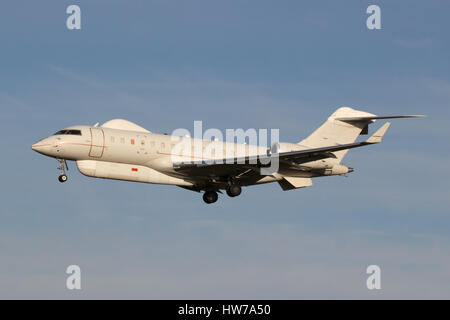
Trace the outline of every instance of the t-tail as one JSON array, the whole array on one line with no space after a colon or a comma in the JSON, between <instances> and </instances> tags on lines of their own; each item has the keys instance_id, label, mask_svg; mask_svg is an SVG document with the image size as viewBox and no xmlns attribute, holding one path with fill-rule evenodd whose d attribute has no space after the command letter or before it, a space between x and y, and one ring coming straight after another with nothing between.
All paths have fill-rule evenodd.
<instances>
[{"instance_id":1,"label":"t-tail","mask_svg":"<svg viewBox=\"0 0 450 320\"><path fill-rule=\"evenodd\" d=\"M305 139L298 143L300 145L311 148L316 148L354 143L359 135L368 133L368 125L378 119L409 118L424 117L424 115L414 115L380 116L370 113L353 109L348 107L341 107L334 112L325 122ZM340 163L348 151L349 149L333 152Z\"/></svg>"}]
</instances>

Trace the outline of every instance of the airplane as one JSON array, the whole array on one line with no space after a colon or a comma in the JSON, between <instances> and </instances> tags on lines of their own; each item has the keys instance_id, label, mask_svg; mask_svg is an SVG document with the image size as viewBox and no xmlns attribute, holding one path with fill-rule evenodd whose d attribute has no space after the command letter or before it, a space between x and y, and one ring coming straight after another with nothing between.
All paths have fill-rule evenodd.
<instances>
[{"instance_id":1,"label":"airplane","mask_svg":"<svg viewBox=\"0 0 450 320\"><path fill-rule=\"evenodd\" d=\"M67 127L48 137L42 139L31 146L32 150L58 160L59 164L57 168L61 173L58 178L61 183L67 181L67 160L75 161L78 169L82 174L91 177L157 184L173 185L197 192L203 192L203 202L210 204L217 201L219 193L225 190L228 196L235 197L241 194L242 187L273 182L277 182L284 191L313 186L312 178L324 176L345 175L355 170L341 163L349 149L380 143L390 124L385 122L368 140L355 142L359 135L368 134L368 125L380 119L407 118L425 117L422 115L381 116L347 107L340 107L319 127L299 143L280 142L267 147L212 140L195 139L188 136L177 136L153 133L134 123L123 119L114 119L99 125L90 126L80 125ZM204 151L209 145L210 149L222 151L228 147L226 155L222 152L196 153L191 148L176 150L177 145L180 141L189 146L197 145ZM262 170L269 168L276 163L276 169L263 174Z\"/></svg>"}]
</instances>

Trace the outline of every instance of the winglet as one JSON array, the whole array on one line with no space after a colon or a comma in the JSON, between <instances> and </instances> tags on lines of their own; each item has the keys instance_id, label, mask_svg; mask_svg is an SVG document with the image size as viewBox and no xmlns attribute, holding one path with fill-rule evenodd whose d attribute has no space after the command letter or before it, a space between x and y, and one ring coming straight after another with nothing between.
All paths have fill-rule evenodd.
<instances>
[{"instance_id":1,"label":"winglet","mask_svg":"<svg viewBox=\"0 0 450 320\"><path fill-rule=\"evenodd\" d=\"M387 122L372 135L366 142L369 143L380 143L382 140L382 138L386 132L390 125L390 124L391 123Z\"/></svg>"}]
</instances>

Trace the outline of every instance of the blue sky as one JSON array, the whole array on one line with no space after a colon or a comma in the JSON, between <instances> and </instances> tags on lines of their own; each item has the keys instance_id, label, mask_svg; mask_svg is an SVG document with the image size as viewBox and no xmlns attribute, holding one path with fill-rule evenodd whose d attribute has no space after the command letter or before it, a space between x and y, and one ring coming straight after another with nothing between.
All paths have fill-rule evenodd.
<instances>
[{"instance_id":1,"label":"blue sky","mask_svg":"<svg viewBox=\"0 0 450 320\"><path fill-rule=\"evenodd\" d=\"M0 209L0 298L174 298L183 299L212 298L334 298L450 298L450 222L449 125L450 78L448 1L167 1L3 1L0 16L0 92L2 165L0 170L2 202ZM57 182L56 161L33 152L29 146L41 138L72 124L92 124L119 117L131 120L155 132L171 132L178 127L193 129L193 120L201 120L208 128L279 128L281 141L298 142L343 104L377 114L428 114L427 119L395 120L381 145L350 151L344 161L356 170L347 177L318 178L310 188L285 192L276 184L245 188L242 195L232 199L222 195L216 205L205 205L198 194L174 187L84 178L71 162L68 183ZM82 291L65 290L66 266L78 263L82 271ZM377 263L382 269L382 290L366 290L366 266ZM382 30L370 31L365 27L366 9L371 3L381 6ZM70 31L66 28L66 7L78 3L82 13L82 30Z\"/></svg>"}]
</instances>

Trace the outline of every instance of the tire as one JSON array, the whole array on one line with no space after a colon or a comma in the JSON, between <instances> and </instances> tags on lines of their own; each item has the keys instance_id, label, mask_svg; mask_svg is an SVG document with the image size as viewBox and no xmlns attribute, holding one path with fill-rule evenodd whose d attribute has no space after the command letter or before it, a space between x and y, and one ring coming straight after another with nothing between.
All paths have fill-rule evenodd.
<instances>
[{"instance_id":1,"label":"tire","mask_svg":"<svg viewBox=\"0 0 450 320\"><path fill-rule=\"evenodd\" d=\"M63 174L59 176L58 179L61 183L66 182L68 178L67 177L65 174Z\"/></svg>"},{"instance_id":2,"label":"tire","mask_svg":"<svg viewBox=\"0 0 450 320\"><path fill-rule=\"evenodd\" d=\"M206 191L203 195L203 199L205 203L210 204L216 202L218 198L218 196L217 192L213 191Z\"/></svg>"},{"instance_id":3,"label":"tire","mask_svg":"<svg viewBox=\"0 0 450 320\"><path fill-rule=\"evenodd\" d=\"M241 194L242 190L241 186L240 186L237 184L232 184L234 185L230 185L226 190L227 195L231 197L235 197Z\"/></svg>"}]
</instances>

